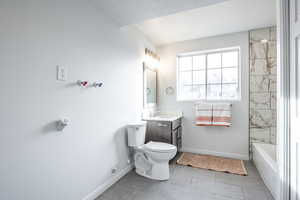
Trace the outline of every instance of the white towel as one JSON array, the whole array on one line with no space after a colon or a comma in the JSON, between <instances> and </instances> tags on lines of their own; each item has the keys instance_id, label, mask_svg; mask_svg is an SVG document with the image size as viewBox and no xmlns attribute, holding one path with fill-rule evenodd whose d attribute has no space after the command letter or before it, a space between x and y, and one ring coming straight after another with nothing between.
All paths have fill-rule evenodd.
<instances>
[{"instance_id":1,"label":"white towel","mask_svg":"<svg viewBox=\"0 0 300 200\"><path fill-rule=\"evenodd\" d=\"M231 113L232 115L231 108L233 106L229 103L215 103L217 104L213 104L213 118L213 124L216 125L223 126L221 125L227 126L231 126Z\"/></svg>"},{"instance_id":2,"label":"white towel","mask_svg":"<svg viewBox=\"0 0 300 200\"><path fill-rule=\"evenodd\" d=\"M197 102L196 104L195 102L196 121L196 125L199 126L231 126L231 108L233 106L229 103L211 103Z\"/></svg>"},{"instance_id":3,"label":"white towel","mask_svg":"<svg viewBox=\"0 0 300 200\"><path fill-rule=\"evenodd\" d=\"M196 121L196 125L203 126L207 125L211 125L212 123L212 106L213 108L212 104L208 103L199 102L195 103Z\"/></svg>"}]
</instances>

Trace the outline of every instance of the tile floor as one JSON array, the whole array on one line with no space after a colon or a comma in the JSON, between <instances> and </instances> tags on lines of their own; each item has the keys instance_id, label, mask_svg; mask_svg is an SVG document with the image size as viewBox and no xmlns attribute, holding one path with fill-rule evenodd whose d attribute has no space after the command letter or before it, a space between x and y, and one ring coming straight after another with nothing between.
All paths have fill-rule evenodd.
<instances>
[{"instance_id":1,"label":"tile floor","mask_svg":"<svg viewBox=\"0 0 300 200\"><path fill-rule=\"evenodd\" d=\"M167 181L155 181L139 176L132 171L125 176L109 189L96 199L99 200L273 200L272 196L264 184L252 162L245 162L249 176L241 176L218 172L217 172L172 164L170 166L170 179Z\"/></svg>"}]
</instances>

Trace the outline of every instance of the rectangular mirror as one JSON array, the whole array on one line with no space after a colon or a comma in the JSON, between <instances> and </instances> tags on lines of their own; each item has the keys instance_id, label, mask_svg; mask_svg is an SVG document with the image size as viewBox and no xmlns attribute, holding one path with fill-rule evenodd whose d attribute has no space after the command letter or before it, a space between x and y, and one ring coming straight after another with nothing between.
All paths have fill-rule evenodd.
<instances>
[{"instance_id":1,"label":"rectangular mirror","mask_svg":"<svg viewBox=\"0 0 300 200\"><path fill-rule=\"evenodd\" d=\"M144 70L143 73L144 88L143 86L144 105L145 108L150 107L156 106L157 102L157 74L156 70L150 68L145 65L145 62L143 65Z\"/></svg>"}]
</instances>

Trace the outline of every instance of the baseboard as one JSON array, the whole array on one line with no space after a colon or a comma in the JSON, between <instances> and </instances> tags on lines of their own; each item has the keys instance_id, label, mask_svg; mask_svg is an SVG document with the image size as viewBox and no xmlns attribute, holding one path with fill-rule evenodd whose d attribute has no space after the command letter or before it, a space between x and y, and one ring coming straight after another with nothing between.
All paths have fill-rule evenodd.
<instances>
[{"instance_id":1,"label":"baseboard","mask_svg":"<svg viewBox=\"0 0 300 200\"><path fill-rule=\"evenodd\" d=\"M97 188L81 200L94 200L105 191L114 184L120 179L133 169L133 165L128 165L127 167L121 170L116 174L97 187Z\"/></svg>"},{"instance_id":2,"label":"baseboard","mask_svg":"<svg viewBox=\"0 0 300 200\"><path fill-rule=\"evenodd\" d=\"M219 152L213 151L202 149L191 148L187 148L183 147L181 150L181 152L187 152L200 154L211 155L223 157L230 158L245 160L249 160L249 155L239 154L233 153Z\"/></svg>"}]
</instances>

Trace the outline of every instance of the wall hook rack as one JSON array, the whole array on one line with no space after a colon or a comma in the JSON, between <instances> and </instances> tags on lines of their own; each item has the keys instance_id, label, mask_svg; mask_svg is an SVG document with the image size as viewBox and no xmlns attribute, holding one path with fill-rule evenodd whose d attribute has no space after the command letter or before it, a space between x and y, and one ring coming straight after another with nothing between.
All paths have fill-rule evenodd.
<instances>
[{"instance_id":1,"label":"wall hook rack","mask_svg":"<svg viewBox=\"0 0 300 200\"><path fill-rule=\"evenodd\" d=\"M88 87L92 87L99 88L103 86L103 83L101 82L96 82L92 83L92 84L87 81L78 80L77 83L78 86L86 88Z\"/></svg>"}]
</instances>

